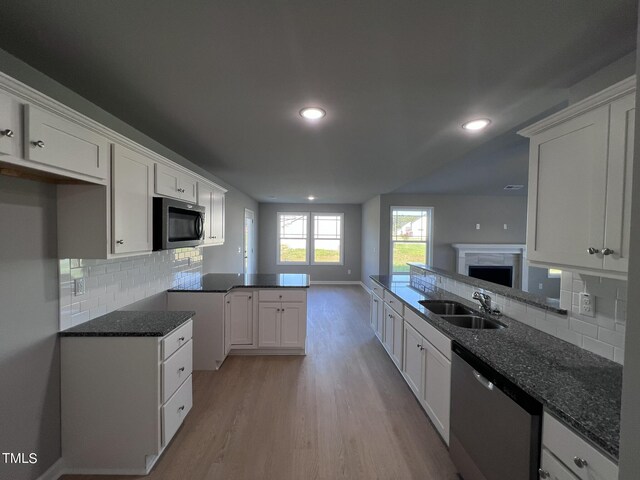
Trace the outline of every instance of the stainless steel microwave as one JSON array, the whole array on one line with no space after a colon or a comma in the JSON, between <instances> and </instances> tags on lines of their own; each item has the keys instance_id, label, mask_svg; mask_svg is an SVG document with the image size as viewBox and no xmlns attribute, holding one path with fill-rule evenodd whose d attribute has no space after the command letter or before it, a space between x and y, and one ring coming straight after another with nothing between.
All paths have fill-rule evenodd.
<instances>
[{"instance_id":1,"label":"stainless steel microwave","mask_svg":"<svg viewBox=\"0 0 640 480\"><path fill-rule=\"evenodd\" d=\"M163 250L187 247L194 247L203 244L204 238L205 207L162 197L153 197L153 250Z\"/></svg>"}]
</instances>

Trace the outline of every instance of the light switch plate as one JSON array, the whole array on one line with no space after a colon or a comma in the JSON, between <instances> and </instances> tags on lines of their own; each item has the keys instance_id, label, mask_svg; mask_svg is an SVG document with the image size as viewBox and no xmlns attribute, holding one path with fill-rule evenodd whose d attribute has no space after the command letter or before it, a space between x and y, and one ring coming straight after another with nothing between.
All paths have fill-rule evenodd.
<instances>
[{"instance_id":1,"label":"light switch plate","mask_svg":"<svg viewBox=\"0 0 640 480\"><path fill-rule=\"evenodd\" d=\"M584 316L595 317L595 297L587 293L579 293L579 313Z\"/></svg>"},{"instance_id":2,"label":"light switch plate","mask_svg":"<svg viewBox=\"0 0 640 480\"><path fill-rule=\"evenodd\" d=\"M86 294L85 293L85 279L83 276L82 278L78 278L74 279L74 296L78 296Z\"/></svg>"}]
</instances>

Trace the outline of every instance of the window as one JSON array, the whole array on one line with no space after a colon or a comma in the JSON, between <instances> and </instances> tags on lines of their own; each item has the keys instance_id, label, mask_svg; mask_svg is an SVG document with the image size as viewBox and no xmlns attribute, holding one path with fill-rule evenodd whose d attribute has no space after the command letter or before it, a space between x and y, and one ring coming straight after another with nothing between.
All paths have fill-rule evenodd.
<instances>
[{"instance_id":1,"label":"window","mask_svg":"<svg viewBox=\"0 0 640 480\"><path fill-rule=\"evenodd\" d=\"M278 240L277 265L343 265L343 249L344 215L339 213L278 212ZM309 221L311 217L311 225Z\"/></svg>"},{"instance_id":2,"label":"window","mask_svg":"<svg viewBox=\"0 0 640 480\"><path fill-rule=\"evenodd\" d=\"M562 271L558 269L549 268L548 271L548 278L560 278L562 273Z\"/></svg>"},{"instance_id":3,"label":"window","mask_svg":"<svg viewBox=\"0 0 640 480\"><path fill-rule=\"evenodd\" d=\"M343 251L342 247L343 227L343 214L335 214L327 213L319 214L313 213L313 258L312 264L330 264L339 265L343 263Z\"/></svg>"},{"instance_id":4,"label":"window","mask_svg":"<svg viewBox=\"0 0 640 480\"><path fill-rule=\"evenodd\" d=\"M391 273L409 273L408 262L413 262L430 264L432 255L432 218L433 208L421 207L391 207L391 249Z\"/></svg>"},{"instance_id":5,"label":"window","mask_svg":"<svg viewBox=\"0 0 640 480\"><path fill-rule=\"evenodd\" d=\"M308 250L308 227L309 213L278 213L278 253L277 264L308 264L309 259Z\"/></svg>"}]
</instances>

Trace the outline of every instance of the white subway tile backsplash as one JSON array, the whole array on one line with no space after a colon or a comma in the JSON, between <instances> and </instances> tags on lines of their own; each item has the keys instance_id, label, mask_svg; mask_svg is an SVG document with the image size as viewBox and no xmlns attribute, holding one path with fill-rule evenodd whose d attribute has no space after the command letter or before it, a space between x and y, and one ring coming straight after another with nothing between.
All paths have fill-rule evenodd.
<instances>
[{"instance_id":1,"label":"white subway tile backsplash","mask_svg":"<svg viewBox=\"0 0 640 480\"><path fill-rule=\"evenodd\" d=\"M601 341L618 348L624 348L624 334L618 331L611 330L604 328L600 327L598 333L598 339Z\"/></svg>"},{"instance_id":2,"label":"white subway tile backsplash","mask_svg":"<svg viewBox=\"0 0 640 480\"><path fill-rule=\"evenodd\" d=\"M617 363L623 364L624 362L624 349L616 347L614 347L614 361L619 362Z\"/></svg>"},{"instance_id":3,"label":"white subway tile backsplash","mask_svg":"<svg viewBox=\"0 0 640 480\"><path fill-rule=\"evenodd\" d=\"M198 282L202 274L202 250L189 248L160 252L123 259L100 260L90 259L63 259L59 261L60 321L60 329L66 329L128 305L136 301L166 290L175 286ZM73 296L73 280L77 278L85 278L86 293L81 296Z\"/></svg>"},{"instance_id":4,"label":"white subway tile backsplash","mask_svg":"<svg viewBox=\"0 0 640 480\"><path fill-rule=\"evenodd\" d=\"M577 332L592 338L597 338L598 334L598 327L590 323L585 322L577 318L569 318L570 325L570 329Z\"/></svg>"},{"instance_id":5,"label":"white subway tile backsplash","mask_svg":"<svg viewBox=\"0 0 640 480\"><path fill-rule=\"evenodd\" d=\"M597 354L614 361L614 347L608 344L598 340L585 336L583 339L583 348Z\"/></svg>"}]
</instances>

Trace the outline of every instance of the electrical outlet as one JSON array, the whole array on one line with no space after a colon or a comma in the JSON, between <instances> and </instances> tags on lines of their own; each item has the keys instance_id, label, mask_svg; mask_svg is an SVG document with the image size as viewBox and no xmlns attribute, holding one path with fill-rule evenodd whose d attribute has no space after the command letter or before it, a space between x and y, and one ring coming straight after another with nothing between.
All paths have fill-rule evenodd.
<instances>
[{"instance_id":1,"label":"electrical outlet","mask_svg":"<svg viewBox=\"0 0 640 480\"><path fill-rule=\"evenodd\" d=\"M590 295L589 293L579 293L579 313L584 316L595 317L595 297Z\"/></svg>"},{"instance_id":2,"label":"electrical outlet","mask_svg":"<svg viewBox=\"0 0 640 480\"><path fill-rule=\"evenodd\" d=\"M508 229L508 225L505 223L503 226L504 230L507 230Z\"/></svg>"},{"instance_id":3,"label":"electrical outlet","mask_svg":"<svg viewBox=\"0 0 640 480\"><path fill-rule=\"evenodd\" d=\"M351 269L348 269L348 273L347 271L348 275L351 275Z\"/></svg>"},{"instance_id":4,"label":"electrical outlet","mask_svg":"<svg viewBox=\"0 0 640 480\"><path fill-rule=\"evenodd\" d=\"M83 276L82 278L78 278L74 279L74 296L78 296L86 294L85 293L85 279Z\"/></svg>"},{"instance_id":5,"label":"electrical outlet","mask_svg":"<svg viewBox=\"0 0 640 480\"><path fill-rule=\"evenodd\" d=\"M539 288L538 286L539 290L541 290L543 289L543 283L539 283Z\"/></svg>"},{"instance_id":6,"label":"electrical outlet","mask_svg":"<svg viewBox=\"0 0 640 480\"><path fill-rule=\"evenodd\" d=\"M477 229L475 230L480 230L480 225L478 222L475 227Z\"/></svg>"}]
</instances>

